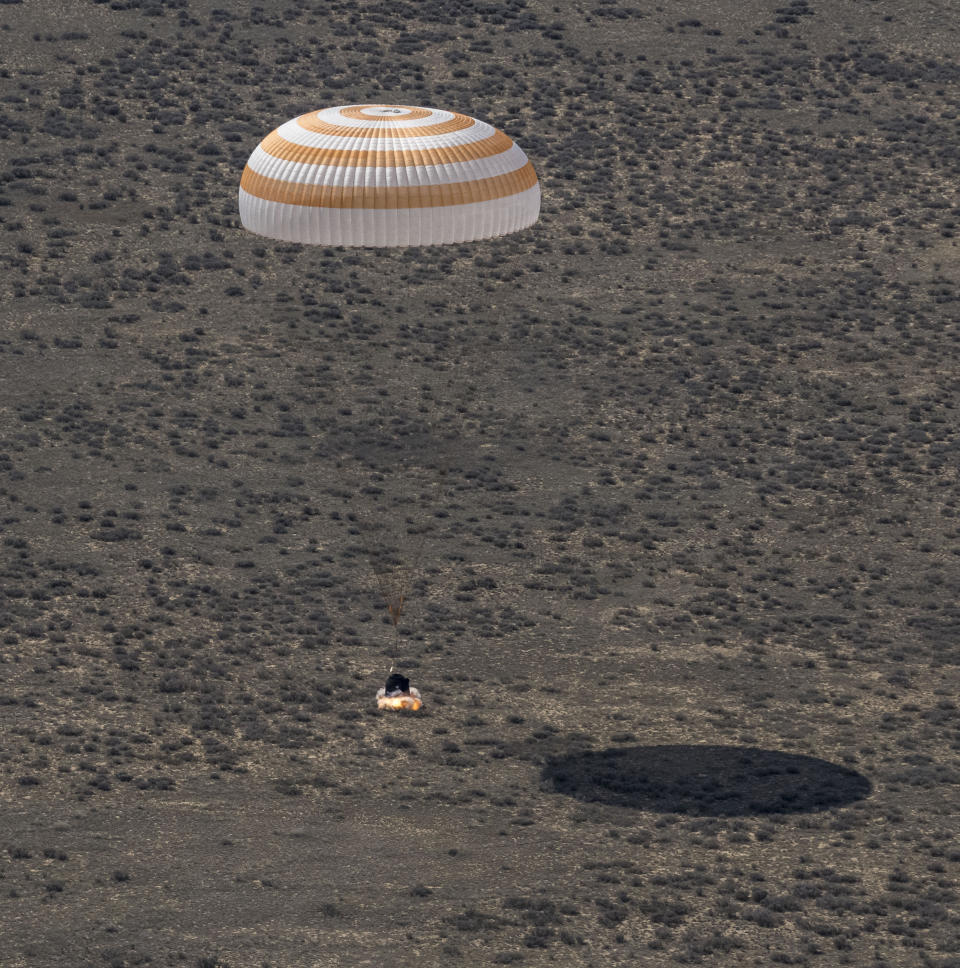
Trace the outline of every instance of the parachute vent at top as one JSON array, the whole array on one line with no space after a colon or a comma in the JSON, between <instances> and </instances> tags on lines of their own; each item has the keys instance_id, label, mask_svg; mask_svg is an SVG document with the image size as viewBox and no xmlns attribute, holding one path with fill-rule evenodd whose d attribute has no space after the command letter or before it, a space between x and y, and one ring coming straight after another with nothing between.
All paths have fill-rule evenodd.
<instances>
[{"instance_id":1,"label":"parachute vent at top","mask_svg":"<svg viewBox=\"0 0 960 968\"><path fill-rule=\"evenodd\" d=\"M264 139L249 158L240 182L239 206L242 225L252 232L279 240L311 244L355 246L399 246L465 242L514 232L532 225L539 216L540 187L531 162L509 136L480 120L450 111L402 105L348 105L314 111L286 122Z\"/></svg>"}]
</instances>

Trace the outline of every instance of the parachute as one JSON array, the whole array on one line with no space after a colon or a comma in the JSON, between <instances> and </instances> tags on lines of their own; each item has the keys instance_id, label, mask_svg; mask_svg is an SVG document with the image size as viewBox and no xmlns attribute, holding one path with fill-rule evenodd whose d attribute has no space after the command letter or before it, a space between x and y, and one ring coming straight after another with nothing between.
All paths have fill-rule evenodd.
<instances>
[{"instance_id":1,"label":"parachute","mask_svg":"<svg viewBox=\"0 0 960 968\"><path fill-rule=\"evenodd\" d=\"M532 164L509 136L480 120L451 111L405 105L366 104L330 107L293 118L268 135L252 153L242 174L239 191L241 224L249 231L278 240L321 245L366 246L399 246L465 242L513 233L534 224L539 216L540 186Z\"/></svg>"}]
</instances>

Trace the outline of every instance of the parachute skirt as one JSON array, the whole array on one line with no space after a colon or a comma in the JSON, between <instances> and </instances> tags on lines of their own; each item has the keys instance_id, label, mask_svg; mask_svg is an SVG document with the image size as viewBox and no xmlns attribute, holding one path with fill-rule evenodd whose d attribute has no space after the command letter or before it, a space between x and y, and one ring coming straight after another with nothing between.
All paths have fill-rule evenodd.
<instances>
[{"instance_id":1,"label":"parachute skirt","mask_svg":"<svg viewBox=\"0 0 960 968\"><path fill-rule=\"evenodd\" d=\"M377 701L378 709L401 711L418 711L423 707L422 698L419 690L411 687L408 691L392 690L389 694L384 687L377 691Z\"/></svg>"},{"instance_id":2,"label":"parachute skirt","mask_svg":"<svg viewBox=\"0 0 960 968\"><path fill-rule=\"evenodd\" d=\"M540 188L539 183L511 197L442 207L388 210L361 209L327 209L305 210L300 206L261 199L240 188L239 203L241 222L247 230L270 238L307 244L374 247L411 246L456 243L506 235L528 227L537 221L540 207Z\"/></svg>"}]
</instances>

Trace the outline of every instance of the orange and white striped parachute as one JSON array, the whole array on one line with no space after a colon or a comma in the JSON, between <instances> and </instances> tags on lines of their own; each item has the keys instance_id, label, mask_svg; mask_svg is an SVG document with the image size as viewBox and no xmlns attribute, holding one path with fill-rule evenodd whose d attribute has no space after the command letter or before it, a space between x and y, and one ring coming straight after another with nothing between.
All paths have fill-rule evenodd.
<instances>
[{"instance_id":1,"label":"orange and white striped parachute","mask_svg":"<svg viewBox=\"0 0 960 968\"><path fill-rule=\"evenodd\" d=\"M323 245L374 246L426 245L463 242L507 234L531 226L539 216L540 188L534 169L524 153L507 135L482 121L455 112L415 106L370 104L330 107L289 120L265 138L249 158L240 182L239 206L242 225L254 233L286 241Z\"/></svg>"}]
</instances>

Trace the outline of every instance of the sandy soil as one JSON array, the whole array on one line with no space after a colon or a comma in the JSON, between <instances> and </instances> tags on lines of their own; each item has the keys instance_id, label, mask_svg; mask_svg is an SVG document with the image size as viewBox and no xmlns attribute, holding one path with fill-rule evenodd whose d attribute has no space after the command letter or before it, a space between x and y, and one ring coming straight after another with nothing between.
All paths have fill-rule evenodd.
<instances>
[{"instance_id":1,"label":"sandy soil","mask_svg":"<svg viewBox=\"0 0 960 968\"><path fill-rule=\"evenodd\" d=\"M957 965L958 675L960 613L958 248L958 25L947 0L748 0L671 4L502 2L220 4L188 0L0 3L0 911L4 968L355 966L409 957L422 965ZM405 250L319 249L280 244L244 233L235 210L239 171L259 140L285 119L324 105L383 101L452 107L502 127L531 157L544 189L541 221L523 234L477 244ZM378 713L373 697L394 661L425 695L425 711L408 717ZM410 588L395 642L374 566Z\"/></svg>"}]
</instances>

